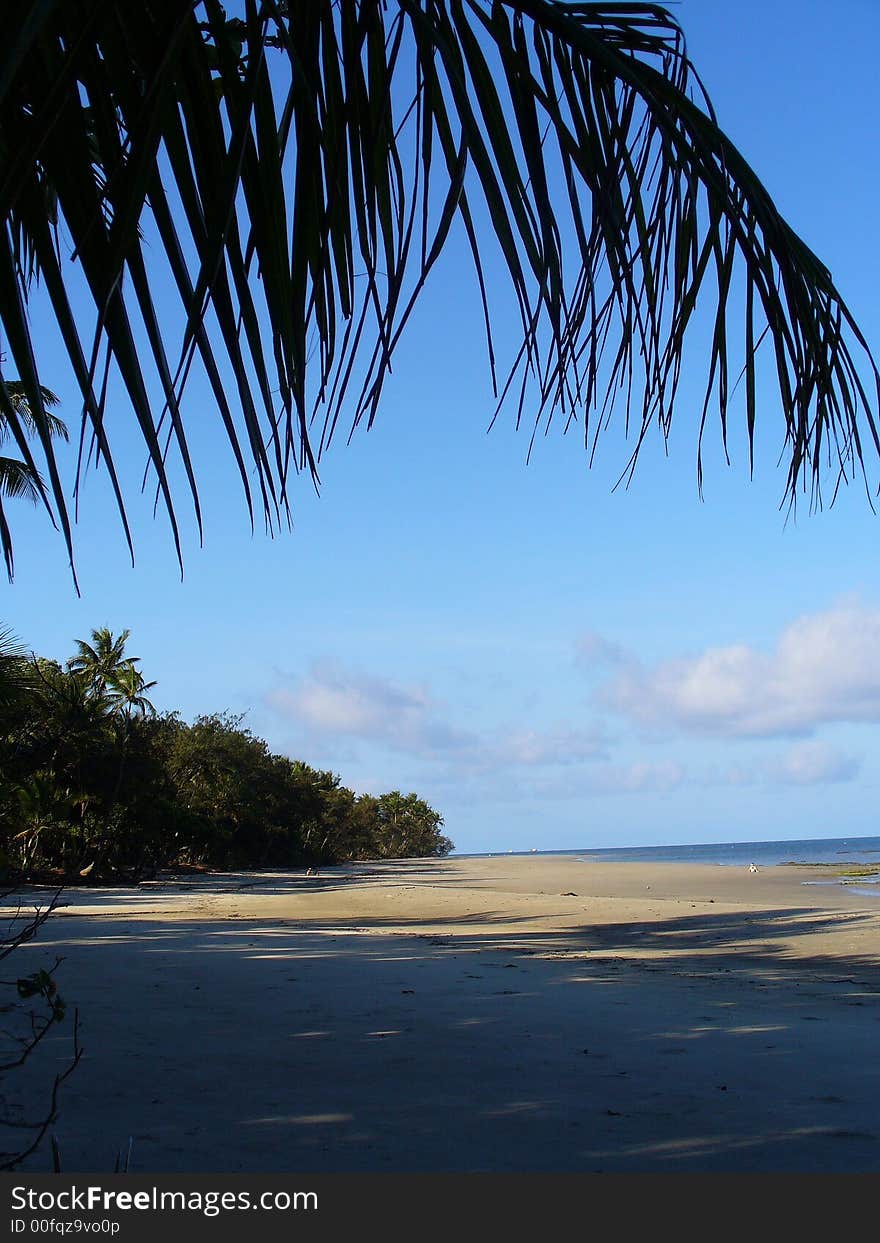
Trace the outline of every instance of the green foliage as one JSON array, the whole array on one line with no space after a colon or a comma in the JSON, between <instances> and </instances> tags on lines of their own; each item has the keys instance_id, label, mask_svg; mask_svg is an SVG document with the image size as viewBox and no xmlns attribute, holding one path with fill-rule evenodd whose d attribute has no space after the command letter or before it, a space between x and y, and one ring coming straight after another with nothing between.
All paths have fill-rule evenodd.
<instances>
[{"instance_id":1,"label":"green foliage","mask_svg":"<svg viewBox=\"0 0 880 1243\"><path fill-rule=\"evenodd\" d=\"M356 795L334 774L271 752L267 744L242 725L242 718L224 712L201 716L189 725L174 714L158 714L143 693L156 684L143 680L138 659L125 654L128 630L117 636L105 629L92 631L90 642L77 641L77 654L65 664L26 655L9 634L0 635L0 873L12 880L51 874L76 880L118 877L134 880L162 868L184 865L209 868L288 867L348 860L446 854L453 844L441 834L442 817L415 794Z\"/></svg>"},{"instance_id":2,"label":"green foliage","mask_svg":"<svg viewBox=\"0 0 880 1243\"><path fill-rule=\"evenodd\" d=\"M444 819L414 792L404 796L397 790L377 797L363 796L359 802L366 818L369 832L366 843L365 857L398 858L414 856L445 855L452 849L451 841L439 833Z\"/></svg>"},{"instance_id":3,"label":"green foliage","mask_svg":"<svg viewBox=\"0 0 880 1243\"><path fill-rule=\"evenodd\" d=\"M8 629L2 629L0 633L0 713L7 711L24 700L31 686L32 678L27 652Z\"/></svg>"}]
</instances>

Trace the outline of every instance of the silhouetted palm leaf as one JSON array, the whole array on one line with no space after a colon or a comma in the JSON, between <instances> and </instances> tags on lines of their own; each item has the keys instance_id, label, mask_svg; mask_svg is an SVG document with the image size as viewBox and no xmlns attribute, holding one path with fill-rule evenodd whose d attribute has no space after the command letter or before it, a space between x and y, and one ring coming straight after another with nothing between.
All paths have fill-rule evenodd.
<instances>
[{"instance_id":1,"label":"silhouetted palm leaf","mask_svg":"<svg viewBox=\"0 0 880 1243\"><path fill-rule=\"evenodd\" d=\"M288 516L290 472L312 470L343 414L350 427L373 421L400 332L456 220L467 238L485 311L490 367L496 366L484 250L494 236L510 280L522 332L521 348L497 385L522 417L581 416L590 447L619 399L635 422L635 455L651 425L669 434L688 330L700 294L714 310L702 422L714 400L725 440L732 383L741 372L747 436L752 446L756 417L756 353L761 340L778 381L788 455L787 495L809 484L819 504L822 463L832 463L834 484L863 468L866 448L880 449L875 421L880 378L863 338L826 269L790 229L703 99L675 20L656 4L586 4L523 0L242 0L233 20L216 1L11 0L0 58L0 315L12 358L39 422L51 496L69 545L70 530L23 302L35 272L45 286L83 396L85 441L109 471L124 520L123 498L104 424L105 376L112 361L123 381L177 539L166 453L176 444L200 522L195 470L190 460L181 396L196 356L205 369L252 514L252 479L269 530ZM155 262L163 255L179 298L183 328L155 304ZM92 331L68 291L71 251L95 307ZM26 438L7 395L0 404L28 465ZM734 349L728 311L744 316ZM162 394L161 410L149 396L154 380Z\"/></svg>"},{"instance_id":2,"label":"silhouetted palm leaf","mask_svg":"<svg viewBox=\"0 0 880 1243\"><path fill-rule=\"evenodd\" d=\"M9 628L3 627L0 631L0 714L20 702L33 687L33 677L31 664L27 650Z\"/></svg>"},{"instance_id":3,"label":"silhouetted palm leaf","mask_svg":"<svg viewBox=\"0 0 880 1243\"><path fill-rule=\"evenodd\" d=\"M24 463L16 459L0 457L0 497L7 497L15 499L24 498L36 503L41 499L43 484L42 478Z\"/></svg>"}]
</instances>

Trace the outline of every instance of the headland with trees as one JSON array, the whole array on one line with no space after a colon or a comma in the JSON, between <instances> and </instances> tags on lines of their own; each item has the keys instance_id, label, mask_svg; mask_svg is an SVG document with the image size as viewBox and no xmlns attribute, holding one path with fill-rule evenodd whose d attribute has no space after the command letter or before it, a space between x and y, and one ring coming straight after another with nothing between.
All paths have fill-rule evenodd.
<instances>
[{"instance_id":1,"label":"headland with trees","mask_svg":"<svg viewBox=\"0 0 880 1243\"><path fill-rule=\"evenodd\" d=\"M307 867L357 860L445 855L454 844L442 834L443 817L415 793L356 794L336 774L274 752L244 725L242 716L220 711L200 716L189 724L176 712L157 712L149 697L155 684L141 672L139 659L126 654L128 630L116 635L106 628L94 630L65 664L29 653L8 632L0 637L0 864L7 881L51 879L65 883L108 880L138 881L170 868L222 869Z\"/></svg>"}]
</instances>

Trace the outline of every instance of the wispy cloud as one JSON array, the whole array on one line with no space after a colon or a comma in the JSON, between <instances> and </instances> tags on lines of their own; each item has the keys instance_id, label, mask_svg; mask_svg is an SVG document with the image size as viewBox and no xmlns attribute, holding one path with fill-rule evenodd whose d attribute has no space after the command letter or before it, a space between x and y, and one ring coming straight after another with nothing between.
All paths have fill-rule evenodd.
<instances>
[{"instance_id":1,"label":"wispy cloud","mask_svg":"<svg viewBox=\"0 0 880 1243\"><path fill-rule=\"evenodd\" d=\"M607 754L607 744L604 734L599 729L581 729L561 728L544 731L501 728L482 739L480 762L482 767L517 767L567 766L597 759Z\"/></svg>"},{"instance_id":2,"label":"wispy cloud","mask_svg":"<svg viewBox=\"0 0 880 1243\"><path fill-rule=\"evenodd\" d=\"M593 669L629 663L630 657L622 646L609 640L596 631L585 631L577 639L575 645L576 659L580 665Z\"/></svg>"},{"instance_id":3,"label":"wispy cloud","mask_svg":"<svg viewBox=\"0 0 880 1243\"><path fill-rule=\"evenodd\" d=\"M267 702L283 715L325 735L354 738L387 745L395 749L426 754L455 751L467 752L478 741L472 732L455 728L439 716L436 706L424 687L407 685L385 678L324 663L314 665L308 675L291 686L276 688L267 695Z\"/></svg>"},{"instance_id":4,"label":"wispy cloud","mask_svg":"<svg viewBox=\"0 0 880 1243\"><path fill-rule=\"evenodd\" d=\"M768 760L765 769L768 781L775 781L783 784L802 785L813 785L827 783L839 783L853 780L860 771L861 761L858 757L844 753L824 742L817 740L809 740L794 745L781 755Z\"/></svg>"},{"instance_id":5,"label":"wispy cloud","mask_svg":"<svg viewBox=\"0 0 880 1243\"><path fill-rule=\"evenodd\" d=\"M302 676L280 676L266 700L288 723L293 748L335 768L342 760L367 774L388 772L455 805L530 803L622 796L664 796L687 790L741 787L806 787L851 781L860 773L861 759L809 735L826 722L880 720L880 612L852 603L795 620L765 649L747 644L709 648L690 656L647 664L597 633L581 637L577 657L598 680L596 702L631 724L612 734L595 711L585 712L582 720L539 721L535 712L523 710L505 720L486 723L481 696L469 694L451 704L438 697L427 682L413 682L327 661L315 662ZM667 742L661 751L644 747L645 732ZM717 742L741 741L717 754ZM699 739L709 752L695 747L684 739ZM789 746L773 745L773 738L789 739Z\"/></svg>"},{"instance_id":6,"label":"wispy cloud","mask_svg":"<svg viewBox=\"0 0 880 1243\"><path fill-rule=\"evenodd\" d=\"M627 764L602 766L589 776L589 789L598 793L664 793L678 788L690 780L683 765L674 761L658 762L635 761Z\"/></svg>"},{"instance_id":7,"label":"wispy cloud","mask_svg":"<svg viewBox=\"0 0 880 1243\"><path fill-rule=\"evenodd\" d=\"M809 786L849 782L860 774L862 763L861 757L841 750L821 740L809 739L797 742L782 750L750 756L749 762L710 767L704 770L698 780L701 785L742 787L761 785L784 785Z\"/></svg>"},{"instance_id":8,"label":"wispy cloud","mask_svg":"<svg viewBox=\"0 0 880 1243\"><path fill-rule=\"evenodd\" d=\"M606 740L598 728L561 726L545 730L502 725L486 730L465 729L450 720L443 704L433 698L426 688L327 663L314 664L307 675L271 690L266 698L269 705L288 720L325 740L358 741L430 759L454 762L461 771L482 772L508 768L530 768L571 765L606 755Z\"/></svg>"},{"instance_id":9,"label":"wispy cloud","mask_svg":"<svg viewBox=\"0 0 880 1243\"><path fill-rule=\"evenodd\" d=\"M469 806L488 803L534 804L540 806L550 803L570 801L584 803L597 796L648 793L657 795L675 790L690 779L682 765L670 762L638 762L628 764L597 763L587 766L559 768L517 768L474 771L458 771L450 768L438 775L435 787L445 803Z\"/></svg>"}]
</instances>

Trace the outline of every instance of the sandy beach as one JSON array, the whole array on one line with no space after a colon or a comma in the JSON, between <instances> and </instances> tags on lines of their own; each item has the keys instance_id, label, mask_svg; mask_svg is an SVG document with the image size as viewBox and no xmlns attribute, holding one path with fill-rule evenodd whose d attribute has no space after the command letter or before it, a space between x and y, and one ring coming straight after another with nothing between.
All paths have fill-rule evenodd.
<instances>
[{"instance_id":1,"label":"sandy beach","mask_svg":"<svg viewBox=\"0 0 880 1243\"><path fill-rule=\"evenodd\" d=\"M246 873L172 878L130 888L69 890L35 943L17 952L16 975L64 957L57 976L62 995L79 1011L83 1059L63 1088L57 1136L65 1172L107 1172L130 1139L134 1172L539 1171L875 1171L880 1169L880 1079L876 1055L880 1016L880 900L868 885L831 883L829 868L779 866L758 871L716 865L585 862L577 857L509 856L351 865L309 877L302 873ZM68 1020L6 1088L10 1108L22 1106L70 1056L70 1025ZM23 1166L33 1172L52 1168L45 1146Z\"/></svg>"}]
</instances>

